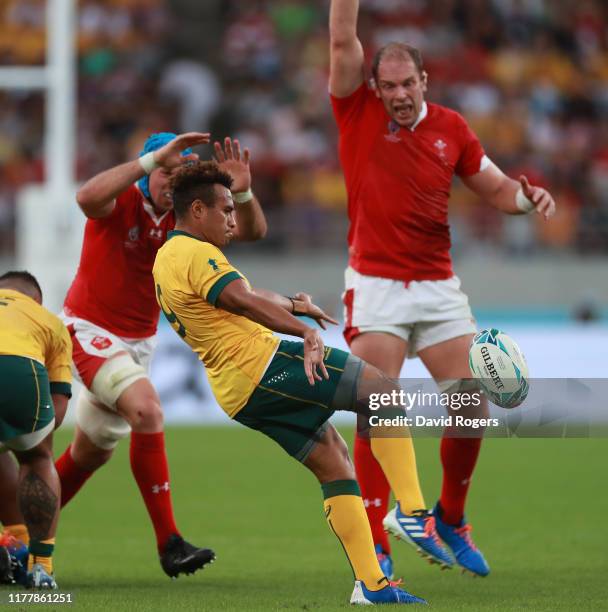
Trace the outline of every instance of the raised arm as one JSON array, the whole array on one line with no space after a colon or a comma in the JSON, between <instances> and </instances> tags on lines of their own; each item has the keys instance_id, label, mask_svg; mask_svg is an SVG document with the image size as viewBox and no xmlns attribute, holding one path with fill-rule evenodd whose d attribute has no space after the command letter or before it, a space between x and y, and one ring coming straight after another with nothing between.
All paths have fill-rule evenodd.
<instances>
[{"instance_id":1,"label":"raised arm","mask_svg":"<svg viewBox=\"0 0 608 612\"><path fill-rule=\"evenodd\" d=\"M363 48L357 34L357 22L359 6L359 0L331 0L329 26L330 34L330 71L329 90L332 95L339 98L350 96L364 81L364 55Z\"/></svg>"},{"instance_id":2,"label":"raised arm","mask_svg":"<svg viewBox=\"0 0 608 612\"><path fill-rule=\"evenodd\" d=\"M550 193L543 188L530 185L526 176L521 176L518 182L505 175L493 162L488 167L479 173L463 178L465 185L480 197L491 205L505 213L514 215L523 214L534 211L548 220L555 212L556 205Z\"/></svg>"},{"instance_id":3,"label":"raised arm","mask_svg":"<svg viewBox=\"0 0 608 612\"><path fill-rule=\"evenodd\" d=\"M233 197L235 204L236 228L235 239L242 241L255 241L265 237L267 230L267 223L262 209L258 200L251 190L250 151L246 148L241 152L239 141L226 137L223 146L217 141L214 145L216 161L220 167L231 175L234 181L232 188Z\"/></svg>"},{"instance_id":4,"label":"raised arm","mask_svg":"<svg viewBox=\"0 0 608 612\"><path fill-rule=\"evenodd\" d=\"M321 380L317 367L327 380L328 374L323 362L324 352L324 344L318 331L310 327L290 313L285 306L289 302L288 298L283 298L277 294L266 293L267 297L251 290L243 280L234 280L224 287L217 300L216 306L234 314L243 316L274 331L303 338L304 342L304 367L309 382L312 386L315 380Z\"/></svg>"},{"instance_id":5,"label":"raised arm","mask_svg":"<svg viewBox=\"0 0 608 612\"><path fill-rule=\"evenodd\" d=\"M115 198L132 184L157 167L162 167L169 170L190 159L199 159L196 154L182 156L180 152L189 147L209 142L209 134L191 132L179 136L164 146L153 152L145 169L141 158L113 167L96 175L85 183L78 192L76 198L79 205L86 216L90 218L100 218L110 215L115 205Z\"/></svg>"}]
</instances>

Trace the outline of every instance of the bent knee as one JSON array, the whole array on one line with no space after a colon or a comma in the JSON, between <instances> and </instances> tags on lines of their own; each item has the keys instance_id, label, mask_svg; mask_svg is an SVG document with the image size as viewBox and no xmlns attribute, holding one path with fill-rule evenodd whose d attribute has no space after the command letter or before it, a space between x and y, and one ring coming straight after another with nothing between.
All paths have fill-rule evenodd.
<instances>
[{"instance_id":1,"label":"bent knee","mask_svg":"<svg viewBox=\"0 0 608 612\"><path fill-rule=\"evenodd\" d=\"M133 430L137 432L142 432L159 431L163 429L164 419L160 402L156 396L144 395L140 397L133 398L123 406L121 412Z\"/></svg>"}]
</instances>

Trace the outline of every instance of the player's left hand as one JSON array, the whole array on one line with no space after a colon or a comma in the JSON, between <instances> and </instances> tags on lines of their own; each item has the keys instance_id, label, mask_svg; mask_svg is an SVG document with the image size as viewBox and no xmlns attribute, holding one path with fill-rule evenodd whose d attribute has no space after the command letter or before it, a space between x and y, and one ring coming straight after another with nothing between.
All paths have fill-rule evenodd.
<instances>
[{"instance_id":1,"label":"player's left hand","mask_svg":"<svg viewBox=\"0 0 608 612\"><path fill-rule=\"evenodd\" d=\"M198 161L199 157L195 152L187 155L182 155L183 150L194 146L208 143L210 140L210 133L188 132L177 136L176 138L154 152L153 156L155 161L158 165L170 170L186 162Z\"/></svg>"},{"instance_id":2,"label":"player's left hand","mask_svg":"<svg viewBox=\"0 0 608 612\"><path fill-rule=\"evenodd\" d=\"M234 141L229 137L225 137L223 148L220 142L214 142L215 157L220 169L230 174L234 181L231 190L233 193L246 192L251 186L250 157L250 152L248 148L241 150L240 143L236 138Z\"/></svg>"},{"instance_id":3,"label":"player's left hand","mask_svg":"<svg viewBox=\"0 0 608 612\"><path fill-rule=\"evenodd\" d=\"M519 179L523 193L535 206L535 212L542 215L546 221L555 214L556 206L554 199L548 191L542 187L532 186L525 175L521 175Z\"/></svg>"},{"instance_id":4,"label":"player's left hand","mask_svg":"<svg viewBox=\"0 0 608 612\"><path fill-rule=\"evenodd\" d=\"M329 379L329 375L323 361L325 352L324 344L319 332L315 329L309 327L304 336L304 367L306 375L310 385L314 386L316 380L322 380L319 370L325 379Z\"/></svg>"},{"instance_id":5,"label":"player's left hand","mask_svg":"<svg viewBox=\"0 0 608 612\"><path fill-rule=\"evenodd\" d=\"M337 321L328 315L318 306L312 302L312 296L303 292L299 292L294 295L294 302L295 310L294 314L303 315L307 316L315 320L318 325L324 330L327 330L326 322L336 325L338 325L338 321Z\"/></svg>"}]
</instances>

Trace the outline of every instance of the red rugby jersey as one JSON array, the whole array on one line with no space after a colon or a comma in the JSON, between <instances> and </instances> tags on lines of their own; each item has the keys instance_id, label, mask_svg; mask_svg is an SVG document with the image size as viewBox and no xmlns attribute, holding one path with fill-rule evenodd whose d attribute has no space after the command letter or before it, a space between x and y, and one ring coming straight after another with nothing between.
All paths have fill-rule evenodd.
<instances>
[{"instance_id":1,"label":"red rugby jersey","mask_svg":"<svg viewBox=\"0 0 608 612\"><path fill-rule=\"evenodd\" d=\"M485 155L482 146L461 115L445 107L426 103L426 114L413 129L401 128L390 119L382 103L367 86L363 85L347 98L330 98L339 130L339 153L348 193L348 212L350 223L348 238L350 265L361 274L406 281L435 280L446 279L453 275L449 250L451 245L448 221L448 203L453 175L468 176L480 172Z\"/></svg>"},{"instance_id":2,"label":"red rugby jersey","mask_svg":"<svg viewBox=\"0 0 608 612\"><path fill-rule=\"evenodd\" d=\"M80 262L75 278L67 294L64 305L67 313L92 322L122 338L143 338L155 335L159 316L159 308L156 302L152 270L157 251L165 242L167 232L175 226L174 213L170 211L158 217L136 186L133 185L117 197L115 208L109 216L99 219L87 219Z\"/></svg>"}]
</instances>

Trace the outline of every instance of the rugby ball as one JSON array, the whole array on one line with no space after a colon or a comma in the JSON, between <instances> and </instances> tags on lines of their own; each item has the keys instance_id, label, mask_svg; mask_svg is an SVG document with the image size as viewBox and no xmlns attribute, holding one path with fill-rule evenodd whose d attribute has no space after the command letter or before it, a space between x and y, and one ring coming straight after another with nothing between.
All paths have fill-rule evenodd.
<instances>
[{"instance_id":1,"label":"rugby ball","mask_svg":"<svg viewBox=\"0 0 608 612\"><path fill-rule=\"evenodd\" d=\"M509 409L518 406L526 399L529 389L529 375L527 363L523 354L517 345L508 335L501 331L493 328L480 331L473 339L469 353L469 364L472 375L478 382L490 401L498 406Z\"/></svg>"}]
</instances>

